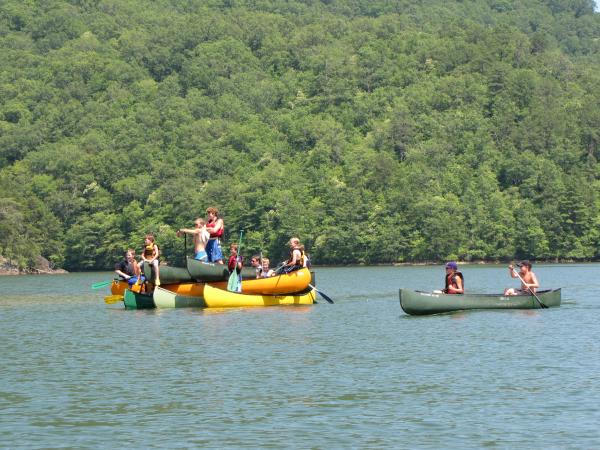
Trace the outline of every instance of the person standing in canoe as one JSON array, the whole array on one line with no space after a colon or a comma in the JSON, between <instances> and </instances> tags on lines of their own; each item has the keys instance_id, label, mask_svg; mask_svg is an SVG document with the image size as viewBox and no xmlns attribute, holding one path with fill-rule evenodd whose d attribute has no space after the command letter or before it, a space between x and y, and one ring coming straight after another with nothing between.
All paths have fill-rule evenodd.
<instances>
[{"instance_id":1,"label":"person standing in canoe","mask_svg":"<svg viewBox=\"0 0 600 450\"><path fill-rule=\"evenodd\" d=\"M155 242L155 237L151 234L146 235L144 243L145 243L141 258L141 265L146 262L152 266L155 272L155 277L154 286L160 286L159 269L159 260L158 260L160 253L158 245Z\"/></svg>"},{"instance_id":2,"label":"person standing in canoe","mask_svg":"<svg viewBox=\"0 0 600 450\"><path fill-rule=\"evenodd\" d=\"M224 231L224 224L222 219L218 217L218 210L213 207L209 207L206 211L208 218L206 228L209 233L209 239L206 245L206 252L208 256L208 262L223 264L223 256L220 243L220 239L223 235Z\"/></svg>"},{"instance_id":3,"label":"person standing in canoe","mask_svg":"<svg viewBox=\"0 0 600 450\"><path fill-rule=\"evenodd\" d=\"M290 252L290 257L283 266L277 272L278 274L287 273L302 269L304 267L306 267L306 258L305 254L304 247L300 242L299 238L294 237L289 240Z\"/></svg>"},{"instance_id":4,"label":"person standing in canoe","mask_svg":"<svg viewBox=\"0 0 600 450\"><path fill-rule=\"evenodd\" d=\"M464 278L462 273L458 271L458 267L456 262L452 261L446 263L445 266L446 273L445 278L445 289L441 292L448 294L464 294Z\"/></svg>"},{"instance_id":5,"label":"person standing in canoe","mask_svg":"<svg viewBox=\"0 0 600 450\"><path fill-rule=\"evenodd\" d=\"M532 270L532 265L528 260L524 260L516 265L521 268L518 274L511 263L508 267L511 278L520 278L521 282L521 289L507 288L503 294L507 296L516 295L530 295L535 293L539 285L536 275Z\"/></svg>"},{"instance_id":6,"label":"person standing in canoe","mask_svg":"<svg viewBox=\"0 0 600 450\"><path fill-rule=\"evenodd\" d=\"M125 253L125 258L121 261L115 265L115 273L124 280L130 285L134 284L139 279L141 275L139 266L135 259L135 251L132 249L128 249Z\"/></svg>"},{"instance_id":7,"label":"person standing in canoe","mask_svg":"<svg viewBox=\"0 0 600 450\"><path fill-rule=\"evenodd\" d=\"M208 262L208 256L206 250L206 246L210 236L206 228L206 224L205 220L201 218L197 218L195 221L195 228L193 229L182 228L177 231L178 238L184 234L189 234L193 235L194 247L194 259L203 262Z\"/></svg>"}]
</instances>

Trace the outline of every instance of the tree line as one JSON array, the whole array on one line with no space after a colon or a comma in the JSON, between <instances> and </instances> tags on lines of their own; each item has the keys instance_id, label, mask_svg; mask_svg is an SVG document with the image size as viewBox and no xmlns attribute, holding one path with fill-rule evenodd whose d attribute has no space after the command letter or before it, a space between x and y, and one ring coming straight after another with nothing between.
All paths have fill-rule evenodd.
<instances>
[{"instance_id":1,"label":"tree line","mask_svg":"<svg viewBox=\"0 0 600 450\"><path fill-rule=\"evenodd\" d=\"M591 0L418 0L207 0L70 0L32 1L4 0L0 14L0 254L27 268L38 254L69 270L109 269L128 246L140 250L145 232L154 233L168 264L182 264L185 244L174 234L211 206L220 208L227 228L226 241L236 241L243 228L245 253L261 252L276 261L284 257L290 236L299 236L316 264L366 264L448 260L508 260L513 258L591 260L599 257L600 97L600 17Z\"/></svg>"}]
</instances>

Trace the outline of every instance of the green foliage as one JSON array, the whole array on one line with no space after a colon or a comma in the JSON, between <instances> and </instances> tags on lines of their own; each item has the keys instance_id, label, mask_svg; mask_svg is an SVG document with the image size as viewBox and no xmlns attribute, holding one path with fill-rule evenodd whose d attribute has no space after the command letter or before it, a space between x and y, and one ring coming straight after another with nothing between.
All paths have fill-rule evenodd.
<instances>
[{"instance_id":1,"label":"green foliage","mask_svg":"<svg viewBox=\"0 0 600 450\"><path fill-rule=\"evenodd\" d=\"M591 0L356 1L246 0L225 1L137 0L55 0L48 2L3 0L0 15L0 254L27 268L39 254L69 270L110 269L128 246L140 251L145 233L154 232L166 264L184 263L184 241L174 231L188 226L211 205L220 208L226 225L225 248L244 230L244 254L267 254L275 264L287 256L286 241L298 235L316 264L369 264L452 259L499 260L521 258L590 260L599 257L600 231L600 19Z\"/></svg>"}]
</instances>

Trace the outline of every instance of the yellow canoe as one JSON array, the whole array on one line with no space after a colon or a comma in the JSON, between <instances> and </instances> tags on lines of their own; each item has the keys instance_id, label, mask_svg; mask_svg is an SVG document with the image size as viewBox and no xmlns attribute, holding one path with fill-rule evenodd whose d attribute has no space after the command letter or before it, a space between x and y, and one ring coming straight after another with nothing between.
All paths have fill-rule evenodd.
<instances>
[{"instance_id":1,"label":"yellow canoe","mask_svg":"<svg viewBox=\"0 0 600 450\"><path fill-rule=\"evenodd\" d=\"M309 269L305 268L287 274L283 274L267 278L249 279L242 280L242 292L246 294L286 294L300 292L308 288L311 281L311 274ZM210 285L222 289L226 289L228 283L226 282L211 282Z\"/></svg>"},{"instance_id":2,"label":"yellow canoe","mask_svg":"<svg viewBox=\"0 0 600 450\"><path fill-rule=\"evenodd\" d=\"M236 293L215 287L208 284L204 286L204 301L206 306L214 308L236 307L259 306L292 305L309 305L315 303L316 292L312 289L298 293L293 293L281 295L267 294L258 294Z\"/></svg>"}]
</instances>

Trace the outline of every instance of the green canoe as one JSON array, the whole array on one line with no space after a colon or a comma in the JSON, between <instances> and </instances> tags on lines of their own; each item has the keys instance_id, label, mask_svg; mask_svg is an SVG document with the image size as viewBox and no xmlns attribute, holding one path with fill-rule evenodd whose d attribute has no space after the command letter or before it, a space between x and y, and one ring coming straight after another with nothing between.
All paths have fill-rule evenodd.
<instances>
[{"instance_id":1,"label":"green canoe","mask_svg":"<svg viewBox=\"0 0 600 450\"><path fill-rule=\"evenodd\" d=\"M405 289L399 289L400 305L404 312L411 315L423 315L475 309L537 309L542 308L534 296L528 295L505 296L501 294L447 294L416 291ZM541 302L550 307L561 306L561 288L557 289L540 291L536 293Z\"/></svg>"},{"instance_id":2,"label":"green canoe","mask_svg":"<svg viewBox=\"0 0 600 450\"><path fill-rule=\"evenodd\" d=\"M169 308L192 307L204 307L205 305L204 298L199 295L185 295L178 292L165 289L160 287L156 287L153 294L154 302L157 308Z\"/></svg>"},{"instance_id":3,"label":"green canoe","mask_svg":"<svg viewBox=\"0 0 600 450\"><path fill-rule=\"evenodd\" d=\"M160 281L162 285L182 283L194 281L186 268L162 265L159 268ZM154 275L150 264L144 263L142 268L145 278L154 283Z\"/></svg>"},{"instance_id":4,"label":"green canoe","mask_svg":"<svg viewBox=\"0 0 600 450\"><path fill-rule=\"evenodd\" d=\"M155 305L152 294L140 293L136 293L128 289L126 289L124 293L123 301L126 309L150 309L155 308Z\"/></svg>"},{"instance_id":5,"label":"green canoe","mask_svg":"<svg viewBox=\"0 0 600 450\"><path fill-rule=\"evenodd\" d=\"M227 266L223 264L206 263L187 257L187 269L192 278L197 281L206 282L212 282L229 280L229 272ZM256 278L256 270L251 267L244 267L242 270L242 279L247 279ZM162 274L161 277L161 284L167 284L162 281Z\"/></svg>"}]
</instances>

